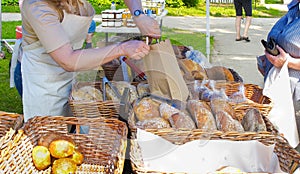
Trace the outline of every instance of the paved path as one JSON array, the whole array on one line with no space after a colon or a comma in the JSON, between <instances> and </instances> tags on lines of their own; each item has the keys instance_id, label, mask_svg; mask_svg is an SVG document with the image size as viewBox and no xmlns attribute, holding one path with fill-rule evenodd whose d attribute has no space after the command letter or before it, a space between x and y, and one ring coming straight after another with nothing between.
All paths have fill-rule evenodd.
<instances>
[{"instance_id":1,"label":"paved path","mask_svg":"<svg viewBox=\"0 0 300 174\"><path fill-rule=\"evenodd\" d=\"M214 37L214 50L211 54L210 60L211 64L216 65L220 65L231 68L238 72L243 78L246 83L259 84L257 85L263 86L263 78L257 70L256 63L256 56L263 54L263 48L260 42L261 39L265 39L269 30L278 19L279 18L254 18L250 27L249 36L251 42L246 42L242 41L238 42L235 41L235 27L234 29L235 18L222 18L210 17L210 35ZM163 20L163 26L171 28L177 28L187 30L189 30L206 33L206 17L178 17L166 16ZM12 13L3 13L2 16L3 21L21 20L20 14ZM97 20L101 19L99 15L95 16L96 21ZM280 6L280 8L285 8L285 6Z\"/></svg>"}]
</instances>

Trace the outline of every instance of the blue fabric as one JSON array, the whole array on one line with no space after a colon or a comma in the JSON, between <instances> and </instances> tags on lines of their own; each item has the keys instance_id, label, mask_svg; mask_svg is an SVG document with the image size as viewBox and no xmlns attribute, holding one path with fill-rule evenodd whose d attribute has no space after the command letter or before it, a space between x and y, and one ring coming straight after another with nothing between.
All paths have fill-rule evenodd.
<instances>
[{"instance_id":1,"label":"blue fabric","mask_svg":"<svg viewBox=\"0 0 300 174\"><path fill-rule=\"evenodd\" d=\"M96 23L93 19L88 30L88 33L94 33L96 29Z\"/></svg>"},{"instance_id":2,"label":"blue fabric","mask_svg":"<svg viewBox=\"0 0 300 174\"><path fill-rule=\"evenodd\" d=\"M276 43L277 44L293 57L296 58L300 58L300 17L299 4L298 0L294 0L288 5L289 11L284 16L277 21L270 31L268 35L268 42L272 36ZM265 76L267 76L269 71L272 67L273 65L266 58L265 67L264 65Z\"/></svg>"},{"instance_id":3,"label":"blue fabric","mask_svg":"<svg viewBox=\"0 0 300 174\"><path fill-rule=\"evenodd\" d=\"M14 73L14 78L15 86L17 90L21 97L22 97L22 77L21 68L21 64L18 60L17 62Z\"/></svg>"}]
</instances>

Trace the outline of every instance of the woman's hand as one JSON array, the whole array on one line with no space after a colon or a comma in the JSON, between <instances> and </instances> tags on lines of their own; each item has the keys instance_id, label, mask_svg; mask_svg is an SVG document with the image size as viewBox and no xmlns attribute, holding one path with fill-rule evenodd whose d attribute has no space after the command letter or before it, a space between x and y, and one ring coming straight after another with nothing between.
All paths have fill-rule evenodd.
<instances>
[{"instance_id":1,"label":"woman's hand","mask_svg":"<svg viewBox=\"0 0 300 174\"><path fill-rule=\"evenodd\" d=\"M160 27L157 21L151 17L145 15L141 15L137 17L134 17L134 20L137 26L142 34L143 35L148 36L152 38L160 38L161 36L161 32Z\"/></svg>"},{"instance_id":2,"label":"woman's hand","mask_svg":"<svg viewBox=\"0 0 300 174\"><path fill-rule=\"evenodd\" d=\"M271 55L271 54L266 51L265 50L265 54L267 58L275 67L280 68L282 67L287 59L288 53L285 52L280 46L276 45L277 50L278 49L280 54L276 56Z\"/></svg>"},{"instance_id":3,"label":"woman's hand","mask_svg":"<svg viewBox=\"0 0 300 174\"><path fill-rule=\"evenodd\" d=\"M119 45L122 53L120 54L129 58L136 59L140 59L148 54L149 54L150 48L151 47L144 42L142 41L132 40L130 41L124 42Z\"/></svg>"}]
</instances>

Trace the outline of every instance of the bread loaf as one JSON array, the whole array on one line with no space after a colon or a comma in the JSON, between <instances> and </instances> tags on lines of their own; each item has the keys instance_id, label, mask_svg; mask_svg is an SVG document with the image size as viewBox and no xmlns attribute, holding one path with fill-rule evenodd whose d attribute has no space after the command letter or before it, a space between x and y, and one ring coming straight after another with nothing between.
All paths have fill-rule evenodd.
<instances>
[{"instance_id":1,"label":"bread loaf","mask_svg":"<svg viewBox=\"0 0 300 174\"><path fill-rule=\"evenodd\" d=\"M156 117L154 118L153 118L141 121L138 121L136 124L137 127L143 129L156 129L165 128L169 128L171 127L168 121L160 117Z\"/></svg>"},{"instance_id":2,"label":"bread loaf","mask_svg":"<svg viewBox=\"0 0 300 174\"><path fill-rule=\"evenodd\" d=\"M173 107L168 104L164 103L163 102L160 106L160 111L162 118L169 120L170 123L173 128L180 128L191 129L195 129L196 127L194 122L189 115L188 115L182 111L179 110Z\"/></svg>"},{"instance_id":3,"label":"bread loaf","mask_svg":"<svg viewBox=\"0 0 300 174\"><path fill-rule=\"evenodd\" d=\"M251 108L247 110L245 115L242 120L241 123L243 126L245 131L257 132L262 131L267 131L266 126L266 125L261 114L259 110L255 108Z\"/></svg>"},{"instance_id":4,"label":"bread loaf","mask_svg":"<svg viewBox=\"0 0 300 174\"><path fill-rule=\"evenodd\" d=\"M135 86L130 84L129 82L123 81L115 81L111 83L118 89L118 90L121 95L123 95L123 93L126 87L129 88L129 101L132 103L136 100L138 96L137 91ZM120 100L109 86L110 85L106 85L106 91L107 99L109 100L120 101Z\"/></svg>"},{"instance_id":5,"label":"bread loaf","mask_svg":"<svg viewBox=\"0 0 300 174\"><path fill-rule=\"evenodd\" d=\"M185 74L188 74L185 76L190 77L188 76L193 77L194 80L199 80L208 79L206 73L205 69L199 64L193 61L194 60L186 59L179 59L178 61L180 69L182 69Z\"/></svg>"},{"instance_id":6,"label":"bread loaf","mask_svg":"<svg viewBox=\"0 0 300 174\"><path fill-rule=\"evenodd\" d=\"M210 68L207 68L205 69L208 79L213 80L219 80L234 81L234 78L231 72L232 71L229 71L226 67L220 66L214 66Z\"/></svg>"},{"instance_id":7,"label":"bread loaf","mask_svg":"<svg viewBox=\"0 0 300 174\"><path fill-rule=\"evenodd\" d=\"M94 100L100 101L98 100L102 101L103 99L103 97L101 91L92 86L84 86L78 89L73 89L71 93L71 98L72 96L73 100L80 101L96 101Z\"/></svg>"},{"instance_id":8,"label":"bread loaf","mask_svg":"<svg viewBox=\"0 0 300 174\"><path fill-rule=\"evenodd\" d=\"M210 106L213 113L214 114L215 114L220 111L223 111L227 113L234 119L238 120L238 119L233 108L232 107L228 102L226 99L219 98L215 98L210 101Z\"/></svg>"},{"instance_id":9,"label":"bread loaf","mask_svg":"<svg viewBox=\"0 0 300 174\"><path fill-rule=\"evenodd\" d=\"M198 129L201 129L207 132L209 132L217 130L215 119L213 115L209 106L205 102L197 100L189 100L187 103L187 107L193 119L194 119Z\"/></svg>"},{"instance_id":10,"label":"bread loaf","mask_svg":"<svg viewBox=\"0 0 300 174\"><path fill-rule=\"evenodd\" d=\"M221 131L226 132L231 131L244 132L243 126L242 126L240 122L232 118L227 112L223 111L219 111L215 113L215 114L217 129Z\"/></svg>"},{"instance_id":11,"label":"bread loaf","mask_svg":"<svg viewBox=\"0 0 300 174\"><path fill-rule=\"evenodd\" d=\"M139 83L137 86L137 91L139 96L141 96L145 93L150 93L150 91L149 84L145 83Z\"/></svg>"},{"instance_id":12,"label":"bread loaf","mask_svg":"<svg viewBox=\"0 0 300 174\"><path fill-rule=\"evenodd\" d=\"M159 107L160 103L157 102L148 97L144 97L138 102L137 102L133 105L133 109L136 116L139 121L142 121L154 118L155 117L160 117Z\"/></svg>"}]
</instances>

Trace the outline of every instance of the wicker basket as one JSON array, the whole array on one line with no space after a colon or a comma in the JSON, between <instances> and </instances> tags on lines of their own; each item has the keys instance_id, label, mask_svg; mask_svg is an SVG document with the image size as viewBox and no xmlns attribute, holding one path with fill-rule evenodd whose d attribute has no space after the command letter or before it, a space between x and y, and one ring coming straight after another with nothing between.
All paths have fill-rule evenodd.
<instances>
[{"instance_id":1,"label":"wicker basket","mask_svg":"<svg viewBox=\"0 0 300 174\"><path fill-rule=\"evenodd\" d=\"M6 132L10 130L10 128L14 129L15 130L19 129L22 126L23 122L23 116L22 114L12 113L0 111L0 137L4 136L6 133Z\"/></svg>"},{"instance_id":2,"label":"wicker basket","mask_svg":"<svg viewBox=\"0 0 300 174\"><path fill-rule=\"evenodd\" d=\"M107 64L109 65L102 65L102 66L104 73L108 80L113 81L111 80L116 80L118 81L123 80L123 75L120 67L122 66L118 65L113 65Z\"/></svg>"},{"instance_id":3,"label":"wicker basket","mask_svg":"<svg viewBox=\"0 0 300 174\"><path fill-rule=\"evenodd\" d=\"M295 171L300 163L300 154L288 144L286 140L282 137L278 135L274 135L267 133L247 133L239 134L231 132L225 133L216 132L210 133L202 132L196 129L191 131L185 130L179 130L175 131L171 129L166 129L162 130L156 129L158 130L152 130L151 132L164 138L175 144L183 144L190 141L203 139L204 136L207 139L208 136L211 140L223 140L238 141L257 140L262 143L266 145L270 145L275 144L274 151L278 157L281 169L285 172L292 173ZM136 141L131 140L131 148L130 157L132 166L135 173L167 173L162 171L150 171L145 169L141 153L141 150Z\"/></svg>"},{"instance_id":4,"label":"wicker basket","mask_svg":"<svg viewBox=\"0 0 300 174\"><path fill-rule=\"evenodd\" d=\"M244 85L245 93L245 97L250 100L249 101L243 102L238 104L230 102L231 106L235 109L236 113L240 113L240 115L244 115L245 109L253 107L259 109L262 114L266 116L268 116L268 115L272 108L273 104L270 98L266 96L263 95L263 90L260 86L253 84L245 84L237 82L232 82L216 81L215 85L215 89L219 90L223 88L224 89L227 96L229 96L236 92L240 91L239 90L240 85ZM192 91L193 85L192 83L188 84L189 89Z\"/></svg>"},{"instance_id":5,"label":"wicker basket","mask_svg":"<svg viewBox=\"0 0 300 174\"><path fill-rule=\"evenodd\" d=\"M117 174L122 173L124 164L125 152L127 144L127 129L126 124L115 119L93 118L61 117L63 116L45 116L41 117L37 116L26 122L23 129L15 136L13 141L11 141L9 146L1 151L0 161L0 171L4 173L51 173L51 167L42 171L38 171L34 166L31 156L32 150L41 136L47 133L57 132L65 135L73 139L77 147L79 147L84 155L84 163L77 167L77 173L112 173ZM68 133L68 125L76 125L76 131L82 125L89 126L89 134L80 134L78 130L74 133Z\"/></svg>"},{"instance_id":6,"label":"wicker basket","mask_svg":"<svg viewBox=\"0 0 300 174\"><path fill-rule=\"evenodd\" d=\"M71 95L70 94L69 100L69 104L73 113L73 116L78 117L97 117L114 118L118 118L120 103L116 101L109 100L105 101L98 100L92 101L77 101L73 99ZM98 89L102 92L102 83L100 82L78 82L73 85L72 89L77 89L83 86L92 86Z\"/></svg>"}]
</instances>

